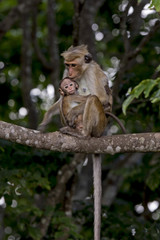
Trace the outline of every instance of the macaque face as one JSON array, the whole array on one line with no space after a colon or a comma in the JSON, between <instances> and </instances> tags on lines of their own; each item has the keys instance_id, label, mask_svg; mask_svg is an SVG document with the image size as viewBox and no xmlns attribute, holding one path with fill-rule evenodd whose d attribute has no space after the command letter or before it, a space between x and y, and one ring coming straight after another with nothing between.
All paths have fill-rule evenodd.
<instances>
[{"instance_id":1,"label":"macaque face","mask_svg":"<svg viewBox=\"0 0 160 240\"><path fill-rule=\"evenodd\" d=\"M61 86L60 86L63 92L67 95L71 95L75 93L78 87L77 88L77 84L69 79L64 79L62 83L61 82Z\"/></svg>"},{"instance_id":2,"label":"macaque face","mask_svg":"<svg viewBox=\"0 0 160 240\"><path fill-rule=\"evenodd\" d=\"M78 60L80 59L75 59L75 60L68 62L69 61L65 61L65 65L68 71L68 77L72 78L73 80L80 77L82 73L82 67L79 61Z\"/></svg>"}]
</instances>

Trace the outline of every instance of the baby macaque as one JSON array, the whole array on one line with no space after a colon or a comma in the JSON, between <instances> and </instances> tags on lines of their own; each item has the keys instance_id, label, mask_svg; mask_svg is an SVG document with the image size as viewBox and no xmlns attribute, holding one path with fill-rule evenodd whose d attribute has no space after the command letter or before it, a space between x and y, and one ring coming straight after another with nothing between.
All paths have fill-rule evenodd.
<instances>
[{"instance_id":1,"label":"baby macaque","mask_svg":"<svg viewBox=\"0 0 160 240\"><path fill-rule=\"evenodd\" d=\"M79 95L78 90L79 87L76 81L74 81L68 77L66 77L60 82L59 89L61 95L63 96L60 109L62 122L67 126L60 129L61 132L67 134L74 136L80 137L84 137L88 138L92 136L95 137L100 137L103 133L106 127L107 123L107 119L102 105L97 96L93 95L91 95L83 96ZM70 121L67 120L70 119Z\"/></svg>"}]
</instances>

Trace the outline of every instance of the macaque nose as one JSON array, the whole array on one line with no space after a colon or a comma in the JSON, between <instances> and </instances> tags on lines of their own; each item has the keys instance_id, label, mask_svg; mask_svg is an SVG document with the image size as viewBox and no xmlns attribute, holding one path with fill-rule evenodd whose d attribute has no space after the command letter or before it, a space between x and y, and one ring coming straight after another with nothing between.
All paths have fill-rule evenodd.
<instances>
[{"instance_id":1,"label":"macaque nose","mask_svg":"<svg viewBox=\"0 0 160 240\"><path fill-rule=\"evenodd\" d=\"M72 75L72 71L73 73L72 67L69 67L69 70L68 70L70 78Z\"/></svg>"}]
</instances>

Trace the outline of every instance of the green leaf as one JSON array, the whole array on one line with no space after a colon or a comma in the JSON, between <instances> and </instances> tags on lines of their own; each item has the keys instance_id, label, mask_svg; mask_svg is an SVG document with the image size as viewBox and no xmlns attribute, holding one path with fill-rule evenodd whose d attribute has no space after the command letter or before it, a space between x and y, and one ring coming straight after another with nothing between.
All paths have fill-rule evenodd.
<instances>
[{"instance_id":1,"label":"green leaf","mask_svg":"<svg viewBox=\"0 0 160 240\"><path fill-rule=\"evenodd\" d=\"M157 81L156 80L148 79L147 81L146 79L144 83L145 85L144 93L146 99L149 95L152 89L157 85Z\"/></svg>"},{"instance_id":2,"label":"green leaf","mask_svg":"<svg viewBox=\"0 0 160 240\"><path fill-rule=\"evenodd\" d=\"M130 95L123 103L122 108L122 112L123 110L124 115L126 115L126 111L127 107L128 107L135 97L132 95Z\"/></svg>"},{"instance_id":3,"label":"green leaf","mask_svg":"<svg viewBox=\"0 0 160 240\"><path fill-rule=\"evenodd\" d=\"M158 68L157 66L156 70L158 73L160 70L160 65L158 65Z\"/></svg>"},{"instance_id":4,"label":"green leaf","mask_svg":"<svg viewBox=\"0 0 160 240\"><path fill-rule=\"evenodd\" d=\"M160 101L160 89L156 90L158 91L155 91L150 99L152 103L155 103Z\"/></svg>"},{"instance_id":5,"label":"green leaf","mask_svg":"<svg viewBox=\"0 0 160 240\"><path fill-rule=\"evenodd\" d=\"M0 146L0 151L3 152L4 152L4 148Z\"/></svg>"},{"instance_id":6,"label":"green leaf","mask_svg":"<svg viewBox=\"0 0 160 240\"><path fill-rule=\"evenodd\" d=\"M135 99L136 97L137 99L144 90L146 85L145 86L145 81L147 80L144 80L139 84L131 91L131 95L134 95Z\"/></svg>"},{"instance_id":7,"label":"green leaf","mask_svg":"<svg viewBox=\"0 0 160 240\"><path fill-rule=\"evenodd\" d=\"M158 11L159 13L160 9L160 1L158 0L152 0L152 2L150 6L151 7L153 7L154 6L157 12Z\"/></svg>"},{"instance_id":8,"label":"green leaf","mask_svg":"<svg viewBox=\"0 0 160 240\"><path fill-rule=\"evenodd\" d=\"M3 3L3 0L0 4L1 13L3 11L9 10L7 9L11 9L11 7L15 7L17 2L16 0L12 0L8 1L9 2L5 1Z\"/></svg>"},{"instance_id":9,"label":"green leaf","mask_svg":"<svg viewBox=\"0 0 160 240\"><path fill-rule=\"evenodd\" d=\"M160 78L155 79L157 80L149 79L144 80L137 85L131 92L129 97L125 100L122 106L122 110L124 114L125 116L126 114L126 110L127 108L133 100L134 98L138 98L140 95L140 94L144 93L145 98L147 98L154 87L159 84ZM152 103L154 103L158 101L159 101L160 95L159 97L159 92L157 93L156 91L157 95L152 95Z\"/></svg>"},{"instance_id":10,"label":"green leaf","mask_svg":"<svg viewBox=\"0 0 160 240\"><path fill-rule=\"evenodd\" d=\"M29 229L29 235L35 240L40 240L42 236L41 235L39 229L33 227L29 227L28 231Z\"/></svg>"},{"instance_id":11,"label":"green leaf","mask_svg":"<svg viewBox=\"0 0 160 240\"><path fill-rule=\"evenodd\" d=\"M129 97L125 100L122 106L122 110L125 116L126 114L126 110L127 108L133 100L134 98L138 98L140 95L144 90L146 86L145 82L143 82L147 80L145 80L143 81L132 90Z\"/></svg>"},{"instance_id":12,"label":"green leaf","mask_svg":"<svg viewBox=\"0 0 160 240\"><path fill-rule=\"evenodd\" d=\"M157 188L159 187L160 183L160 176L159 171L160 173L160 167L158 166L157 166L153 168L150 173L146 181L147 184L149 188L153 191Z\"/></svg>"}]
</instances>

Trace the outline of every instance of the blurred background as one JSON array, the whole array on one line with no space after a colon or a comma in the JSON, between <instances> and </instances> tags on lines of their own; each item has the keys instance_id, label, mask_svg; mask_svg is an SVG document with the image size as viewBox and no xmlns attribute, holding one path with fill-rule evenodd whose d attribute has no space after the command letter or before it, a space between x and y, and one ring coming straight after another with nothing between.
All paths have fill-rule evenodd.
<instances>
[{"instance_id":1,"label":"blurred background","mask_svg":"<svg viewBox=\"0 0 160 240\"><path fill-rule=\"evenodd\" d=\"M160 92L159 88L160 76L160 32L159 7L154 8L148 0L122 0L21 0L0 0L0 112L1 120L29 128L36 129L46 111L59 97L58 84L63 75L64 67L63 60L60 54L72 45L86 44L93 57L106 73L113 92L113 113L121 119L128 133L153 132L159 132L159 107ZM51 239L62 240L71 239L79 240L83 239L88 240L93 239L93 191L92 162L90 157L82 154L71 154L39 150L0 140L0 240L44 240ZM104 155L102 170L103 191L102 208L102 240L150 239L154 240L160 239L160 153L129 153L128 154ZM148 78L157 83L147 97L141 91L128 107L125 115L122 110L122 105L134 88ZM115 121L111 119L107 131L108 135L122 133ZM54 117L48 131L57 131L61 125L59 117ZM77 161L77 167L73 166L73 161ZM144 86L146 82L141 85L147 90L149 86ZM150 101L156 98L158 101Z\"/></svg>"}]
</instances>

